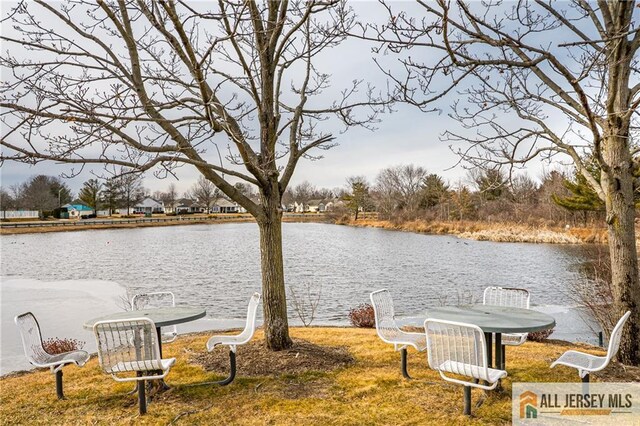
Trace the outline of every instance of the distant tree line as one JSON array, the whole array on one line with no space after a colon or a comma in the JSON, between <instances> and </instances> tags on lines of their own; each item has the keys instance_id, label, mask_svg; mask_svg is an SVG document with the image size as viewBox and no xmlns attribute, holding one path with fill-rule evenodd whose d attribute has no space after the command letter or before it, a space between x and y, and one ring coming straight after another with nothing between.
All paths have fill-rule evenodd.
<instances>
[{"instance_id":1,"label":"distant tree line","mask_svg":"<svg viewBox=\"0 0 640 426\"><path fill-rule=\"evenodd\" d=\"M469 171L466 178L452 184L439 175L428 172L425 168L410 164L385 168L379 172L372 185L363 177L350 177L341 198L347 202L347 207L353 212L362 211L377 210L381 219L413 220L418 218L432 220L470 220L516 222L536 224L585 224L603 219L605 214L604 204L580 172L570 173L557 170L546 172L537 180L526 174L509 175L498 168L490 169L477 168ZM636 200L640 200L640 183L636 187ZM598 175L600 171L593 169L594 176Z\"/></svg>"}]
</instances>

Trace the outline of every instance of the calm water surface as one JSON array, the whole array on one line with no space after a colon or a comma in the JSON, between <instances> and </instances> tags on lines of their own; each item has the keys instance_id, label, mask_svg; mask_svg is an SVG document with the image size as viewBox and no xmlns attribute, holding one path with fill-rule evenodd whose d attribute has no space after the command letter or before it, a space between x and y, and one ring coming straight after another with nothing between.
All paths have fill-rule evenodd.
<instances>
[{"instance_id":1,"label":"calm water surface","mask_svg":"<svg viewBox=\"0 0 640 426\"><path fill-rule=\"evenodd\" d=\"M532 305L572 305L568 286L575 278L578 265L585 260L584 248L577 246L481 242L464 240L449 236L434 236L374 229L308 223L302 224L290 223L283 226L286 285L300 293L309 285L312 291L322 291L316 323L344 323L349 308L368 301L368 292L386 287L392 292L399 315L419 314L430 306L481 300L483 288L490 285L525 287L531 291ZM11 278L24 277L47 281L78 280L101 280L119 283L130 293L165 290L173 291L180 303L206 306L209 316L227 318L244 316L249 294L260 289L258 228L254 223L201 225L33 234L0 237L2 253L0 276Z\"/></svg>"}]
</instances>

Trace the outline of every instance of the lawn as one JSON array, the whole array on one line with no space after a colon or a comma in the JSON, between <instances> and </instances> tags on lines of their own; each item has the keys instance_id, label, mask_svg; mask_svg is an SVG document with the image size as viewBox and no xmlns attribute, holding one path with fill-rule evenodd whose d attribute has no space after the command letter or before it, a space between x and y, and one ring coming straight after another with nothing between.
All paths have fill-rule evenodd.
<instances>
[{"instance_id":1,"label":"lawn","mask_svg":"<svg viewBox=\"0 0 640 426\"><path fill-rule=\"evenodd\" d=\"M509 376L503 383L503 392L473 391L473 418L462 415L463 394L461 387L443 381L437 372L428 369L425 354L409 353L409 371L415 380L403 380L399 367L400 354L378 339L374 330L351 328L292 328L292 337L300 343L300 352L288 351L272 355L261 348L262 333L258 331L251 346L238 348L238 376L230 386L188 386L196 383L226 378L226 349L219 349L212 356L204 355L207 334L182 336L175 342L164 346L165 357L177 357L177 363L166 378L171 390L154 397L145 416L139 417L135 395L128 395L132 383L118 383L101 371L94 356L84 368L64 367L65 401L56 400L54 376L46 370L0 378L0 424L226 424L261 425L326 424L339 425L386 424L403 425L436 424L509 424L511 419L511 382L569 382L578 380L577 371L564 367L548 368L561 353L577 345L551 340L545 343L528 342L521 347L507 347L507 368ZM609 376L597 375L592 380L619 381L614 365ZM581 346L582 350L602 354L598 349Z\"/></svg>"}]
</instances>

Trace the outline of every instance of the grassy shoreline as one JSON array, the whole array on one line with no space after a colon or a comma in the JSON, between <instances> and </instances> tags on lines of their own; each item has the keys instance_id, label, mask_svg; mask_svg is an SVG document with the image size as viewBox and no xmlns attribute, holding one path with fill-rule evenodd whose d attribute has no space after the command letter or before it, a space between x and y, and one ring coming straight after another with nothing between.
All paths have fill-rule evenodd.
<instances>
[{"instance_id":1,"label":"grassy shoreline","mask_svg":"<svg viewBox=\"0 0 640 426\"><path fill-rule=\"evenodd\" d=\"M404 222L397 222L385 220L376 220L368 219L355 221L351 219L336 221L337 224L360 227L370 227L409 232L442 235L454 235L462 238L483 241L508 242L543 243L562 244L581 244L585 243L603 244L607 243L606 228L584 228L574 227L567 229L543 226L537 227L513 223L504 223L469 221L454 221L450 222L417 220Z\"/></svg>"},{"instance_id":2,"label":"grassy shoreline","mask_svg":"<svg viewBox=\"0 0 640 426\"><path fill-rule=\"evenodd\" d=\"M440 235L453 235L461 238L482 241L563 244L607 244L607 233L605 227L577 227L565 228L549 226L536 226L513 223L506 223L471 221L436 221L416 220L403 222L368 218L357 220L344 218L337 219L324 214L288 215L284 214L283 219L284 223L301 222L328 223L348 226L377 228L398 231ZM164 222L136 223L117 223L117 219L113 224L83 224L75 226L20 228L0 228L0 235L6 235L57 232L66 232L105 229L123 229L143 227L175 226L206 224L256 222L249 214L226 216L222 215L212 216L189 216L197 220ZM637 228L637 237L640 248L640 229Z\"/></svg>"},{"instance_id":3,"label":"grassy shoreline","mask_svg":"<svg viewBox=\"0 0 640 426\"><path fill-rule=\"evenodd\" d=\"M562 367L549 369L550 363L566 350L574 348L601 355L602 349L552 340L544 343L528 342L519 347L508 348L508 377L503 381L504 391L486 394L478 389L473 391L473 417L469 419L462 414L462 387L445 383L435 371L428 369L425 355L409 351L409 369L415 380L403 380L399 370L399 353L379 339L373 329L315 327L290 329L294 340L302 340L324 347L343 348L354 359L351 363L320 371L312 365L291 372L286 368L299 358L296 353L282 352L283 364L277 368L278 373L260 373L260 366L242 367L243 351L247 358L248 348L238 348L238 375L234 383L226 387L189 385L222 378L227 374L226 368L208 371L193 359L205 351L208 332L179 337L177 341L164 347L165 356L178 358L166 381L173 388L150 403L147 416L139 417L135 395L127 395L132 383L118 383L100 370L94 356L84 368L65 367L65 401L57 401L55 394L54 377L47 369L0 378L0 424L231 424L254 425L273 424L284 425L307 424L511 424L511 383L516 382L575 382L579 380L575 370ZM620 381L617 365L612 366L591 378L596 381ZM639 369L635 368L632 376L627 366L627 377L637 380ZM258 331L254 339L257 347L263 338L262 331ZM226 350L220 349L216 355L226 360Z\"/></svg>"}]
</instances>

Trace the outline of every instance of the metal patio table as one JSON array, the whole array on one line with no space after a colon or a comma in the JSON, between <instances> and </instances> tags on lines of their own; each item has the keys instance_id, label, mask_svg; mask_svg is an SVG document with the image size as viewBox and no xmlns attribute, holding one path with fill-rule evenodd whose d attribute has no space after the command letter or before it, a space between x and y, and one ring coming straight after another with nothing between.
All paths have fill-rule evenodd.
<instances>
[{"instance_id":1,"label":"metal patio table","mask_svg":"<svg viewBox=\"0 0 640 426\"><path fill-rule=\"evenodd\" d=\"M144 317L151 319L155 323L160 351L160 357L162 357L162 349L161 328L168 326L189 322L205 317L206 313L205 309L197 307L181 306L156 308L132 311L127 311L115 313L104 316L91 319L85 322L83 327L87 329L93 329L94 324L99 321L120 320L129 320Z\"/></svg>"},{"instance_id":2,"label":"metal patio table","mask_svg":"<svg viewBox=\"0 0 640 426\"><path fill-rule=\"evenodd\" d=\"M504 370L505 361L501 339L503 334L537 332L555 327L555 319L548 315L534 310L511 307L487 305L464 305L462 306L447 306L428 309L426 317L413 317L402 319L401 324L423 327L426 319L431 318L466 323L476 325L481 328L485 335L488 366ZM493 362L492 351L493 335L495 335L495 365Z\"/></svg>"},{"instance_id":3,"label":"metal patio table","mask_svg":"<svg viewBox=\"0 0 640 426\"><path fill-rule=\"evenodd\" d=\"M164 327L193 321L205 317L206 313L205 309L197 307L181 306L156 308L140 310L119 312L100 317L94 318L87 321L82 326L87 329L93 329L94 324L99 321L120 320L130 320L143 317L151 319L155 323L160 353L160 358L162 358L162 343L161 328ZM169 388L163 380L159 380L159 390L165 390ZM133 392L137 391L137 385L136 387Z\"/></svg>"}]
</instances>

